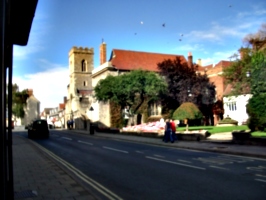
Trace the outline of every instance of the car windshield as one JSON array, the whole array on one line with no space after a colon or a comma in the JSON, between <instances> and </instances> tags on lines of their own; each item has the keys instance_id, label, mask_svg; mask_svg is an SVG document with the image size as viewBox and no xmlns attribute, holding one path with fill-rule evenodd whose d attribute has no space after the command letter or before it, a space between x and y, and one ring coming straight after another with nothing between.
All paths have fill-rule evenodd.
<instances>
[{"instance_id":1,"label":"car windshield","mask_svg":"<svg viewBox=\"0 0 266 200\"><path fill-rule=\"evenodd\" d=\"M35 121L33 124L33 127L36 128L43 128L47 127L47 122L46 121L38 120L39 121Z\"/></svg>"}]
</instances>

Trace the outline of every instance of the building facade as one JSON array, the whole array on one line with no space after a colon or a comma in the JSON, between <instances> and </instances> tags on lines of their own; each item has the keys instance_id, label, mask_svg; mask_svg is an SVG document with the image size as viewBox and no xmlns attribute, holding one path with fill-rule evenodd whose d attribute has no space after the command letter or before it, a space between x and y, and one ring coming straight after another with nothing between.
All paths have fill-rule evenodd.
<instances>
[{"instance_id":1,"label":"building facade","mask_svg":"<svg viewBox=\"0 0 266 200\"><path fill-rule=\"evenodd\" d=\"M22 121L22 125L26 125L30 124L33 120L41 118L40 117L40 101L33 95L33 91L32 89L28 89L28 94L29 96L26 101L26 105L24 109L25 113L25 115Z\"/></svg>"}]
</instances>

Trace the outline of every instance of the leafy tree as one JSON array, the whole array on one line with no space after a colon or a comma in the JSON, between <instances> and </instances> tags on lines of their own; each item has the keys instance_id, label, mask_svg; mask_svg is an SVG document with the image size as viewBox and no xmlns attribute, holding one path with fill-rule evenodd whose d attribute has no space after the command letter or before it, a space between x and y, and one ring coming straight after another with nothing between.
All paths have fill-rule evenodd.
<instances>
[{"instance_id":1,"label":"leafy tree","mask_svg":"<svg viewBox=\"0 0 266 200\"><path fill-rule=\"evenodd\" d=\"M160 69L160 73L165 79L168 85L168 93L163 97L165 106L173 110L174 110L184 102L191 102L197 105L204 114L206 116L212 116L212 105L215 99L215 95L216 93L214 84L209 82L209 80L206 74L202 75L196 72L198 65L188 66L187 62L182 62L177 56L175 60L165 60L161 63L158 64L158 68Z\"/></svg>"},{"instance_id":2,"label":"leafy tree","mask_svg":"<svg viewBox=\"0 0 266 200\"><path fill-rule=\"evenodd\" d=\"M94 89L96 99L100 101L107 101L109 100L118 103L121 107L121 109L126 106L131 107L133 113L137 113L139 109L145 101L154 101L158 100L160 95L166 91L166 83L157 73L140 70L135 70L128 73L123 74L119 76L109 76L104 79L100 80Z\"/></svg>"},{"instance_id":3,"label":"leafy tree","mask_svg":"<svg viewBox=\"0 0 266 200\"><path fill-rule=\"evenodd\" d=\"M246 45L248 46L252 46L253 50L257 51L263 49L264 46L265 48L266 40L266 23L263 23L257 33L251 34L246 35L243 40Z\"/></svg>"},{"instance_id":4,"label":"leafy tree","mask_svg":"<svg viewBox=\"0 0 266 200\"><path fill-rule=\"evenodd\" d=\"M238 51L240 51L242 55L242 58L235 61L228 67L223 70L223 75L222 75L225 79L225 83L227 84L231 84L233 89L230 93L229 95L235 95L246 94L250 93L250 79L249 74L250 76L252 65L251 67L252 50L248 48L242 48Z\"/></svg>"},{"instance_id":5,"label":"leafy tree","mask_svg":"<svg viewBox=\"0 0 266 200\"><path fill-rule=\"evenodd\" d=\"M28 91L26 89L22 91L19 91L19 88L17 84L13 84L15 85L12 85L12 115L13 115L17 118L23 118L25 115L24 107L25 107L28 96L29 98Z\"/></svg>"},{"instance_id":6,"label":"leafy tree","mask_svg":"<svg viewBox=\"0 0 266 200\"><path fill-rule=\"evenodd\" d=\"M188 120L201 119L203 117L201 112L195 104L190 102L186 102L182 104L181 105L181 106L176 109L173 114L173 117L171 118L178 120L185 120L186 122L186 129L188 132Z\"/></svg>"},{"instance_id":7,"label":"leafy tree","mask_svg":"<svg viewBox=\"0 0 266 200\"><path fill-rule=\"evenodd\" d=\"M254 96L255 95L263 93L266 93L266 49L253 53L251 60L251 65L252 67L250 76L251 84L251 92Z\"/></svg>"},{"instance_id":8,"label":"leafy tree","mask_svg":"<svg viewBox=\"0 0 266 200\"><path fill-rule=\"evenodd\" d=\"M249 99L249 101L247 105L247 112L249 116L248 123L249 128L253 131L258 130L265 131L266 125L266 112L265 114L266 106L266 53L266 49L264 49L264 50L256 52L252 55L251 63L252 67L250 79L251 79L251 92L253 95L251 99Z\"/></svg>"}]
</instances>

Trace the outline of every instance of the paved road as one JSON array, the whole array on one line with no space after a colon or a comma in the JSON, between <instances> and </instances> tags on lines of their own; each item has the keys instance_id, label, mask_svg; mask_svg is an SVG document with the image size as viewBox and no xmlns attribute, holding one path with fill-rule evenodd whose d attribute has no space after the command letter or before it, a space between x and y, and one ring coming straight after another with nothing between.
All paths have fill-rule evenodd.
<instances>
[{"instance_id":1,"label":"paved road","mask_svg":"<svg viewBox=\"0 0 266 200\"><path fill-rule=\"evenodd\" d=\"M91 189L98 190L91 185L103 188L104 191L116 199L224 199L264 199L266 188L266 160L257 158L228 155L223 154L183 149L179 149L168 147L160 147L152 145L142 144L101 138L62 131L51 131L51 138L48 140L36 140L36 142L46 148L54 158L58 160L63 159L60 163L71 173L76 174L82 178L85 185ZM98 196L100 195L105 196L96 191Z\"/></svg>"}]
</instances>

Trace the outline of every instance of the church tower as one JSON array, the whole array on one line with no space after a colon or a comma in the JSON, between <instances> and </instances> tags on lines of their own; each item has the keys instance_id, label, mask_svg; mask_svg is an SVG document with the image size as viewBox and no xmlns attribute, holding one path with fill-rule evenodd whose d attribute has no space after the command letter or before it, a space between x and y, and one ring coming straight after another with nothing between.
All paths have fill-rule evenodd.
<instances>
[{"instance_id":1,"label":"church tower","mask_svg":"<svg viewBox=\"0 0 266 200\"><path fill-rule=\"evenodd\" d=\"M91 77L92 71L94 67L93 56L94 58L94 49L85 47L86 48L78 47L80 48L74 47L70 50L69 55L69 60L70 80L70 92L71 92L73 96L77 91L82 90L91 90L92 88L92 82Z\"/></svg>"},{"instance_id":2,"label":"church tower","mask_svg":"<svg viewBox=\"0 0 266 200\"><path fill-rule=\"evenodd\" d=\"M76 128L80 129L85 127L86 124L78 123L77 119L81 117L85 117L87 111L90 104L90 97L92 94L92 71L94 67L94 49L92 48L73 47L69 52L69 73L70 81L67 87L67 91L68 93L66 106L65 111L65 121L72 119L74 119Z\"/></svg>"}]
</instances>

